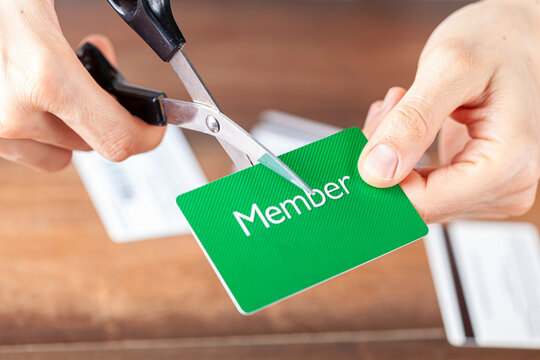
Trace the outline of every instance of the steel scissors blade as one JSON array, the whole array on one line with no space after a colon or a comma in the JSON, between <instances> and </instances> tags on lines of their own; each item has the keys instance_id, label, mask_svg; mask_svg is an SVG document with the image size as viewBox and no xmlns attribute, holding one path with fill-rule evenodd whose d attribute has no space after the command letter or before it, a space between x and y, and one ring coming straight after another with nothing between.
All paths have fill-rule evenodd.
<instances>
[{"instance_id":1,"label":"steel scissors blade","mask_svg":"<svg viewBox=\"0 0 540 360\"><path fill-rule=\"evenodd\" d=\"M170 124L176 124L182 127L203 132L216 137L234 162L238 169L242 169L259 162L307 192L312 194L312 189L294 172L271 152L242 128L225 115L221 110L201 78L183 50L179 49L173 56L169 62L180 78L194 102L194 107L198 107L197 116L190 121L186 122L182 110L177 101L164 99L165 111ZM209 113L210 108L215 113Z\"/></svg>"}]
</instances>

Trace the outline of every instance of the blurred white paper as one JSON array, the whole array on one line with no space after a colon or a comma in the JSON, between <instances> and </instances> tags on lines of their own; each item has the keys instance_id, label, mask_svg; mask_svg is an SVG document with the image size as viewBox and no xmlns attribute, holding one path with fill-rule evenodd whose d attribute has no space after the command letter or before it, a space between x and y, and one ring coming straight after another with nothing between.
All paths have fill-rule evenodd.
<instances>
[{"instance_id":1,"label":"blurred white paper","mask_svg":"<svg viewBox=\"0 0 540 360\"><path fill-rule=\"evenodd\" d=\"M128 242L190 233L189 226L176 205L176 196L206 184L207 180L185 137L179 128L169 127L161 144L151 152L134 156L120 163L110 162L94 152L78 152L74 154L73 161L101 219L111 239L116 242Z\"/></svg>"},{"instance_id":2,"label":"blurred white paper","mask_svg":"<svg viewBox=\"0 0 540 360\"><path fill-rule=\"evenodd\" d=\"M501 222L456 222L447 225L446 230L439 224L431 225L429 234L425 241L426 248L447 335L449 342L457 346L507 347L520 348L540 348L540 240L537 230L532 224Z\"/></svg>"}]
</instances>

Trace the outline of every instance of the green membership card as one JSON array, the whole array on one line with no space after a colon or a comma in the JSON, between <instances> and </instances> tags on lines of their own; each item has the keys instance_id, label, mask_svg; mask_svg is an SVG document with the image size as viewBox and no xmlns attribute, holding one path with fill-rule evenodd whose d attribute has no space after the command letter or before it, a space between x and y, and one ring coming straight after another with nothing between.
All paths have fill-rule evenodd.
<instances>
[{"instance_id":1,"label":"green membership card","mask_svg":"<svg viewBox=\"0 0 540 360\"><path fill-rule=\"evenodd\" d=\"M177 202L205 254L240 312L246 315L363 264L425 236L429 229L399 186L383 189L371 187L362 180L357 169L358 158L367 141L358 127L349 129L280 156L315 192L311 196L262 165L253 166L179 196Z\"/></svg>"}]
</instances>

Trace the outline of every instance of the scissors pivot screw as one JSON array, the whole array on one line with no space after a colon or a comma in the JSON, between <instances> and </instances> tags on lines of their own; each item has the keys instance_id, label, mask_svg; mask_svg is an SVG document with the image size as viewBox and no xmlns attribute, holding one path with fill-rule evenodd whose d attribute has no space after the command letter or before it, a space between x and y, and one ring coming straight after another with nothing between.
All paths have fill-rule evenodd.
<instances>
[{"instance_id":1,"label":"scissors pivot screw","mask_svg":"<svg viewBox=\"0 0 540 360\"><path fill-rule=\"evenodd\" d=\"M211 132L216 133L220 131L220 125L217 119L214 117L210 115L206 118L206 123L207 127Z\"/></svg>"}]
</instances>

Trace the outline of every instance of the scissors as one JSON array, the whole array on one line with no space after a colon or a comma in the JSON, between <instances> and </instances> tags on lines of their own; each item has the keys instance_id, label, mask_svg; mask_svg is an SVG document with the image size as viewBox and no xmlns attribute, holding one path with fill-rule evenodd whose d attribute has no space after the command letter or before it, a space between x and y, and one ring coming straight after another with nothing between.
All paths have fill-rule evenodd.
<instances>
[{"instance_id":1,"label":"scissors","mask_svg":"<svg viewBox=\"0 0 540 360\"><path fill-rule=\"evenodd\" d=\"M171 125L204 133L215 137L240 171L259 162L311 195L312 190L301 178L264 146L223 113L183 50L186 41L173 16L169 0L107 0L127 24L138 33L162 60L169 63L178 75L193 101L191 102L167 98L163 92L142 88L128 84L119 71L110 64L98 48L89 43L84 44L77 53L80 60L100 86L110 93L132 114L152 125L160 126Z\"/></svg>"}]
</instances>

